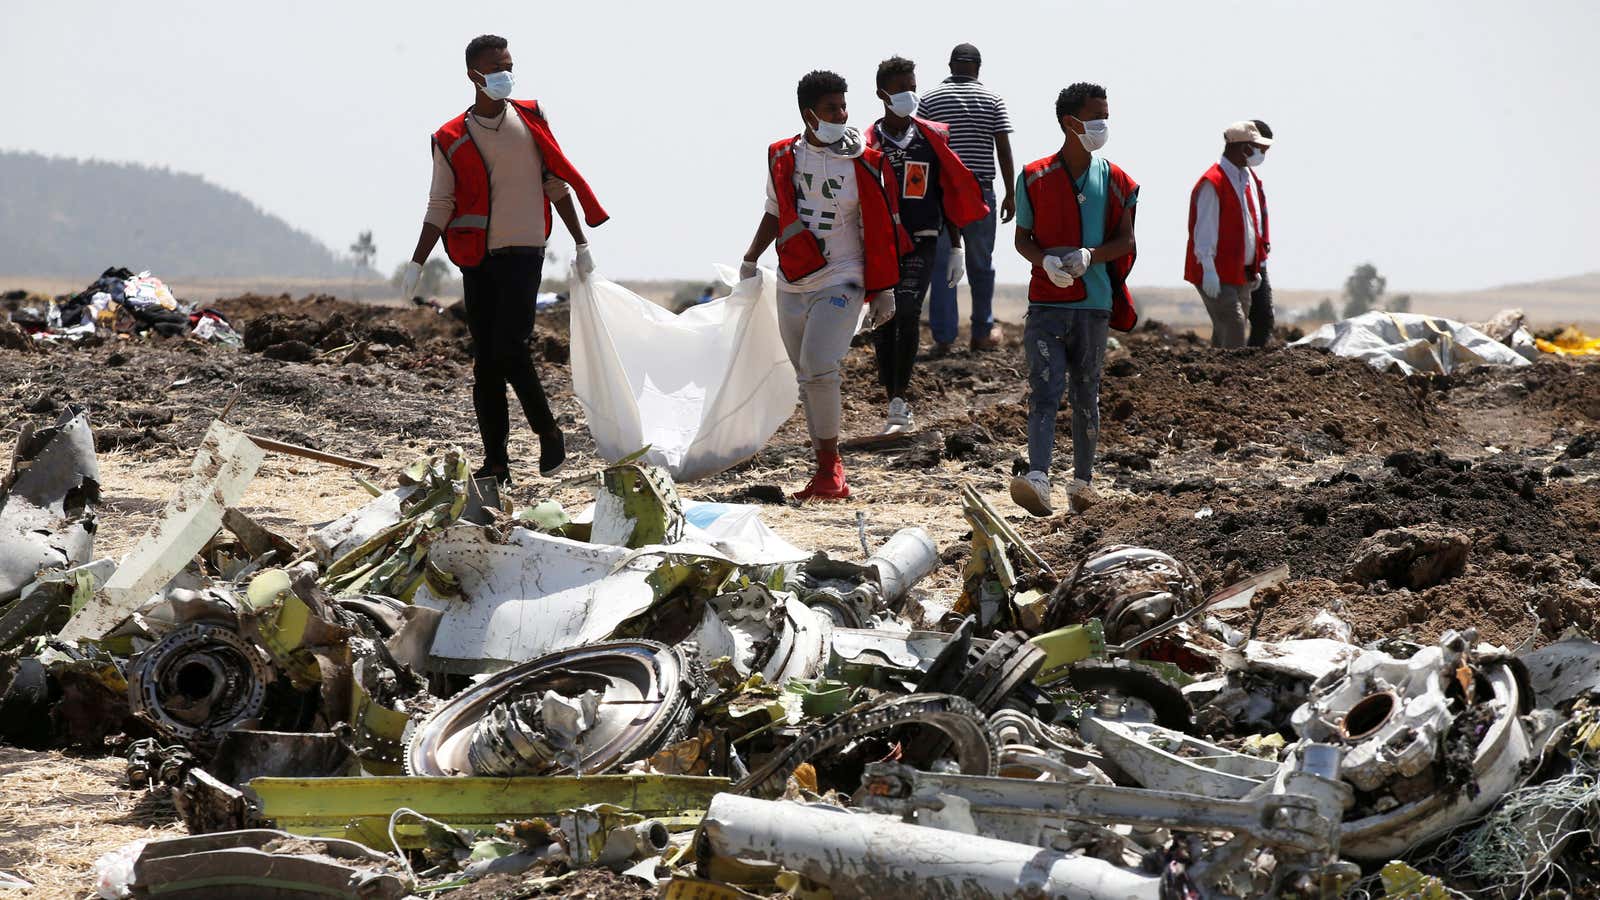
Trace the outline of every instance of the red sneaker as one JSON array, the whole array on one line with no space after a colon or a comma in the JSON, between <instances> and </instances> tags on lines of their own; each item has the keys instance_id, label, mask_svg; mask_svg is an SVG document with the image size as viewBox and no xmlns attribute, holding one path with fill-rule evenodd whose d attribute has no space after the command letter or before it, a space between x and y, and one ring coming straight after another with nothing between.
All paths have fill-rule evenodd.
<instances>
[{"instance_id":1,"label":"red sneaker","mask_svg":"<svg viewBox=\"0 0 1600 900\"><path fill-rule=\"evenodd\" d=\"M831 460L819 459L817 471L804 489L794 495L796 499L801 501L816 500L844 500L850 496L850 490L846 482L841 459L835 455Z\"/></svg>"}]
</instances>

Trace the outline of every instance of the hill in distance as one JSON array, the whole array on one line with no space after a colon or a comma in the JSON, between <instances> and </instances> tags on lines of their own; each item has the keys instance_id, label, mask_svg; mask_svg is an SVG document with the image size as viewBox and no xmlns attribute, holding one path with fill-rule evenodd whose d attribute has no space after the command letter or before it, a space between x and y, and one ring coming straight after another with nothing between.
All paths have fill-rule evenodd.
<instances>
[{"instance_id":1,"label":"hill in distance","mask_svg":"<svg viewBox=\"0 0 1600 900\"><path fill-rule=\"evenodd\" d=\"M140 165L47 157L40 154L0 151L0 273L88 280L110 265L150 270L164 279L197 277L232 278L270 277L330 278L351 276L352 263L308 234L267 213L246 198L194 175Z\"/></svg>"}]
</instances>

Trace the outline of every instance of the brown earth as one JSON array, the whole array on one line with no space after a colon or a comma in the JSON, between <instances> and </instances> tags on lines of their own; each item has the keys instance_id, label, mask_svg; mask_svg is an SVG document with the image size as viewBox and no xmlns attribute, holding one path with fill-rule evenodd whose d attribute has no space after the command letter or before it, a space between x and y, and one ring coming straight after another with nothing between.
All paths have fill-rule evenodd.
<instances>
[{"instance_id":1,"label":"brown earth","mask_svg":"<svg viewBox=\"0 0 1600 900\"><path fill-rule=\"evenodd\" d=\"M1475 627L1483 639L1510 645L1551 638L1572 626L1594 631L1600 592L1600 364L1550 360L1517 370L1478 369L1436 378L1402 378L1320 352L1284 349L1221 351L1159 325L1144 326L1108 354L1097 483L1103 502L1083 515L1031 520L1007 500L1006 483L1025 449L1025 366L1017 326L1004 325L1000 352L923 360L910 396L920 430L915 440L845 453L855 497L839 505L770 504L766 521L792 542L836 554L859 555L855 513L865 514L869 542L876 544L907 524L923 525L941 546L943 564L923 587L949 601L967 555L956 487L970 482L1008 516L1059 571L1068 571L1090 547L1131 542L1162 549L1191 564L1212 589L1246 573L1288 562L1293 578L1260 605L1260 636L1288 636L1323 607L1340 613L1361 641L1387 636L1433 637L1446 628ZM253 349L236 350L179 339L113 339L28 353L0 348L0 440L10 442L25 420L43 425L68 403L88 405L100 434L103 490L98 549L112 556L128 550L157 515L210 419L233 402L228 419L262 435L374 460L387 470L450 444L479 452L470 405L469 343L460 320L428 310L359 305L323 298L245 296L216 302ZM1471 538L1464 573L1421 591L1343 580L1361 540L1383 529L1433 524ZM349 509L365 496L341 471L273 456L246 496L246 511L291 532ZM754 458L713 479L679 486L692 499L757 500L804 484L811 460L798 412ZM571 396L565 308L540 313L536 355L554 406L567 428L571 473L591 472L598 463L581 408ZM875 434L885 411L870 347L858 346L846 359L845 436ZM575 510L589 495L579 484L542 481L523 467L510 491L519 506L548 496ZM1070 465L1070 415L1058 416L1057 497ZM537 444L520 425L513 435L513 458L531 462ZM83 863L105 847L54 868L87 884ZM343 361L361 343L361 361Z\"/></svg>"}]
</instances>

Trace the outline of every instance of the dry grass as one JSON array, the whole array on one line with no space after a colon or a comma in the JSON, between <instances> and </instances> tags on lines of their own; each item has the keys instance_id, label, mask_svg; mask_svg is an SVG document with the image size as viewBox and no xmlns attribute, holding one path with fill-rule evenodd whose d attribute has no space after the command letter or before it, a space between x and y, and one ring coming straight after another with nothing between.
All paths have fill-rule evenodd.
<instances>
[{"instance_id":1,"label":"dry grass","mask_svg":"<svg viewBox=\"0 0 1600 900\"><path fill-rule=\"evenodd\" d=\"M83 898L93 894L93 864L100 855L134 840L167 837L183 833L169 802L120 788L125 764L118 758L86 759L0 746L0 870L21 876L36 887L16 896L32 898Z\"/></svg>"},{"instance_id":2,"label":"dry grass","mask_svg":"<svg viewBox=\"0 0 1600 900\"><path fill-rule=\"evenodd\" d=\"M119 558L133 548L151 525L158 521L171 494L186 476L193 454L192 448L172 447L163 452L116 451L98 454L102 499L96 545L97 555ZM371 499L369 494L353 479L348 469L293 457L269 454L240 502L240 510L300 543L307 527L328 521ZM399 449L377 462L390 468L423 454ZM363 474L382 487L392 486L386 472Z\"/></svg>"}]
</instances>

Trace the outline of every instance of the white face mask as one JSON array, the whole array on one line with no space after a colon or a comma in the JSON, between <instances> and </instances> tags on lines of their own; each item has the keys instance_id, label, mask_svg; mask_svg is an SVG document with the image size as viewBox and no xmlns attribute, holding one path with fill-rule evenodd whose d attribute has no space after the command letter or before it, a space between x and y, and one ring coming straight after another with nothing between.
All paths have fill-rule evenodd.
<instances>
[{"instance_id":1,"label":"white face mask","mask_svg":"<svg viewBox=\"0 0 1600 900\"><path fill-rule=\"evenodd\" d=\"M1085 130L1079 137L1080 141L1088 151L1093 152L1103 147L1109 139L1109 125L1108 120L1089 120L1083 122Z\"/></svg>"},{"instance_id":2,"label":"white face mask","mask_svg":"<svg viewBox=\"0 0 1600 900\"><path fill-rule=\"evenodd\" d=\"M811 128L817 139L826 145L831 145L843 139L848 129L846 124L823 121L819 119Z\"/></svg>"},{"instance_id":3,"label":"white face mask","mask_svg":"<svg viewBox=\"0 0 1600 900\"><path fill-rule=\"evenodd\" d=\"M888 109L896 115L902 117L910 117L917 111L919 97L915 91L906 91L889 95L887 105Z\"/></svg>"},{"instance_id":4,"label":"white face mask","mask_svg":"<svg viewBox=\"0 0 1600 900\"><path fill-rule=\"evenodd\" d=\"M487 73L477 73L484 78L484 84L479 88L486 96L493 100L504 100L510 96L514 88L514 80L512 72L508 71Z\"/></svg>"},{"instance_id":5,"label":"white face mask","mask_svg":"<svg viewBox=\"0 0 1600 900\"><path fill-rule=\"evenodd\" d=\"M1259 148L1251 147L1248 151L1244 161L1245 167L1255 167L1260 165L1265 159L1265 152Z\"/></svg>"}]
</instances>

